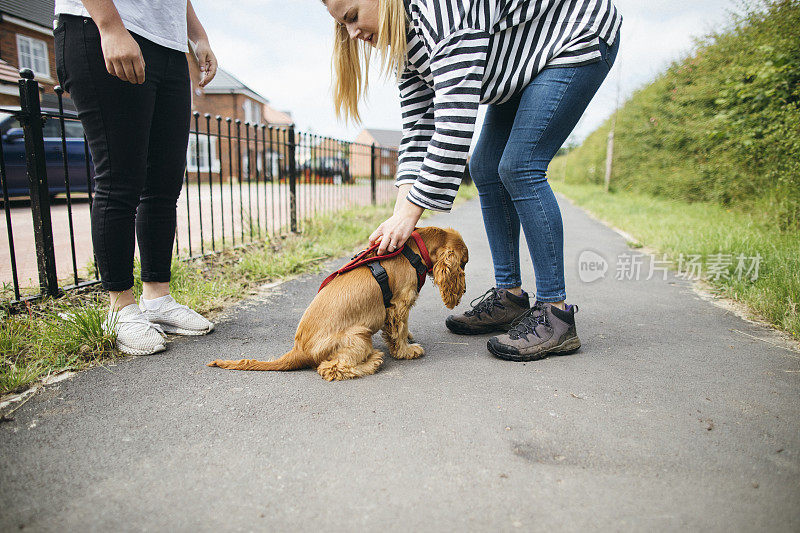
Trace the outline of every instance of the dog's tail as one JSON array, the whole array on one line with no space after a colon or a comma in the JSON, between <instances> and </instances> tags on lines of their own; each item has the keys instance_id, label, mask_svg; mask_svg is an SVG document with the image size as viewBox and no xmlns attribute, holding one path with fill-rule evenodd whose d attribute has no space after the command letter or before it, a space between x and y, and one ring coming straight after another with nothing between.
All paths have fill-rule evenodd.
<instances>
[{"instance_id":1,"label":"dog's tail","mask_svg":"<svg viewBox=\"0 0 800 533\"><path fill-rule=\"evenodd\" d=\"M216 360L206 364L208 366L236 370L261 371L281 371L294 370L304 368L311 366L311 361L301 352L294 348L275 361L262 361L251 359L242 359L237 361L231 360Z\"/></svg>"}]
</instances>

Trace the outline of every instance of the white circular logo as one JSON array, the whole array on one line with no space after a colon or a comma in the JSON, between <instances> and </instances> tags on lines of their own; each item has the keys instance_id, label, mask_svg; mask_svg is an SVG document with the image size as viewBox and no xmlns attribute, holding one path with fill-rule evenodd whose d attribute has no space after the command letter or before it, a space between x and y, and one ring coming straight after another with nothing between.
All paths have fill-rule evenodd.
<instances>
[{"instance_id":1,"label":"white circular logo","mask_svg":"<svg viewBox=\"0 0 800 533\"><path fill-rule=\"evenodd\" d=\"M578 271L580 280L584 282L589 283L597 280L603 278L608 270L608 264L604 257L598 253L591 250L584 250L579 254L578 261Z\"/></svg>"}]
</instances>

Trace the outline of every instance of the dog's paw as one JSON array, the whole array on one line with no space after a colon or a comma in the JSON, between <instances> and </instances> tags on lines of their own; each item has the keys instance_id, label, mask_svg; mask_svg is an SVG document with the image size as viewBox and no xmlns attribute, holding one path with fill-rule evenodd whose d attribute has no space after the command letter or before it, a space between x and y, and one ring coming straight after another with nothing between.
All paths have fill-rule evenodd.
<instances>
[{"instance_id":1,"label":"dog's paw","mask_svg":"<svg viewBox=\"0 0 800 533\"><path fill-rule=\"evenodd\" d=\"M414 354L412 358L417 358L423 356L425 353L425 349L419 344L415 343L409 345L409 348L413 354Z\"/></svg>"},{"instance_id":2,"label":"dog's paw","mask_svg":"<svg viewBox=\"0 0 800 533\"><path fill-rule=\"evenodd\" d=\"M348 378L340 368L337 361L324 361L317 366L317 371L324 380L328 381L336 381L346 379Z\"/></svg>"},{"instance_id":3,"label":"dog's paw","mask_svg":"<svg viewBox=\"0 0 800 533\"><path fill-rule=\"evenodd\" d=\"M395 358L400 359L414 359L422 356L425 352L424 348L418 344L409 344L403 349L398 351L394 356Z\"/></svg>"}]
</instances>

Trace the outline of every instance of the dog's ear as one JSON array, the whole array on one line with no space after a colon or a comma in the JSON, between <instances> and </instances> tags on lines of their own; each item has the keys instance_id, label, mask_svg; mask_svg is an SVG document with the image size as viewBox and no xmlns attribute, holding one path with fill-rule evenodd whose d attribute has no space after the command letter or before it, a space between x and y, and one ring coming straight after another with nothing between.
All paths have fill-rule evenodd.
<instances>
[{"instance_id":1,"label":"dog's ear","mask_svg":"<svg viewBox=\"0 0 800 533\"><path fill-rule=\"evenodd\" d=\"M439 288L441 297L443 302L447 308L452 309L457 306L466 290L465 274L462 268L462 255L452 247L444 247L437 252L437 259L433 268L433 276L434 282Z\"/></svg>"}]
</instances>

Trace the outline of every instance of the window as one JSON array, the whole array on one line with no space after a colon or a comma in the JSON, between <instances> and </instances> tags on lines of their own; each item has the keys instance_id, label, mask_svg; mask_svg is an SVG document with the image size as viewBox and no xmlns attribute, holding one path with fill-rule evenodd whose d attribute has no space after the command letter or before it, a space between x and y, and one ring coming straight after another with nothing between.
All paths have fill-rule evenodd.
<instances>
[{"instance_id":1,"label":"window","mask_svg":"<svg viewBox=\"0 0 800 533\"><path fill-rule=\"evenodd\" d=\"M242 178L247 180L248 172L252 180L256 178L256 168L260 178L263 171L263 163L265 154L262 150L258 150L253 156L256 162L255 168L251 168L250 163L250 156L253 150L248 150L242 154L242 160L241 164L242 172Z\"/></svg>"},{"instance_id":2,"label":"window","mask_svg":"<svg viewBox=\"0 0 800 533\"><path fill-rule=\"evenodd\" d=\"M268 178L271 182L273 178L278 179L280 175L280 163L281 157L279 153L271 151L266 152L269 167L268 171L269 173Z\"/></svg>"},{"instance_id":3,"label":"window","mask_svg":"<svg viewBox=\"0 0 800 533\"><path fill-rule=\"evenodd\" d=\"M51 117L46 120L43 126L43 138L61 138L61 125L58 118ZM80 122L73 120L65 120L64 128L65 130L65 138L69 139L72 138L83 138L83 129Z\"/></svg>"},{"instance_id":4,"label":"window","mask_svg":"<svg viewBox=\"0 0 800 533\"><path fill-rule=\"evenodd\" d=\"M246 99L243 104L244 115L245 115L244 121L252 124L256 124L261 122L261 109L260 104L250 99Z\"/></svg>"},{"instance_id":5,"label":"window","mask_svg":"<svg viewBox=\"0 0 800 533\"><path fill-rule=\"evenodd\" d=\"M45 41L18 34L17 35L17 44L19 64L20 69L27 68L31 69L36 75L49 78L50 77L49 64L47 45Z\"/></svg>"},{"instance_id":6,"label":"window","mask_svg":"<svg viewBox=\"0 0 800 533\"><path fill-rule=\"evenodd\" d=\"M4 135L11 129L21 128L21 126L18 120L12 115L8 113L0 113L0 134Z\"/></svg>"},{"instance_id":7,"label":"window","mask_svg":"<svg viewBox=\"0 0 800 533\"><path fill-rule=\"evenodd\" d=\"M79 121L75 121L65 120L65 134L66 138L77 138L84 139L84 131L82 125Z\"/></svg>"},{"instance_id":8,"label":"window","mask_svg":"<svg viewBox=\"0 0 800 533\"><path fill-rule=\"evenodd\" d=\"M216 139L212 138L209 145L209 136L201 134L198 137L191 133L187 149L187 171L192 172L206 172L211 171L217 173L220 171L220 161L216 153ZM209 146L211 150L211 170L208 165L209 161ZM199 140L199 166L197 157L198 155L198 138Z\"/></svg>"}]
</instances>

